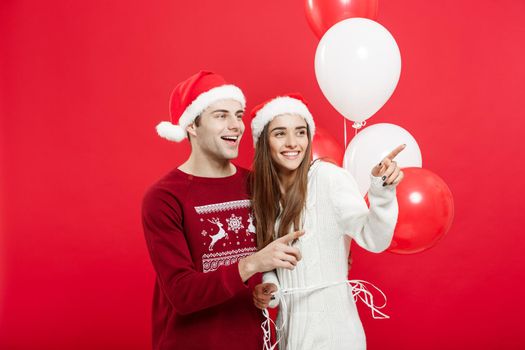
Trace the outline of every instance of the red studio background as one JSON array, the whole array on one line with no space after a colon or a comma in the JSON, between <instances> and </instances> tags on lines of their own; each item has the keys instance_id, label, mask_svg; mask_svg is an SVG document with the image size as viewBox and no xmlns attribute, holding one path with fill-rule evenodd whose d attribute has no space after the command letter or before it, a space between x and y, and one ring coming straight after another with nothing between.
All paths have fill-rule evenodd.
<instances>
[{"instance_id":1,"label":"red studio background","mask_svg":"<svg viewBox=\"0 0 525 350\"><path fill-rule=\"evenodd\" d=\"M149 185L188 156L189 144L174 144L158 138L153 127L168 116L168 97L175 83L202 68L217 71L246 91L249 107L277 93L301 91L309 101L318 125L330 132L343 147L343 120L322 95L315 79L313 61L318 40L307 25L302 0L232 1L54 1L2 0L0 4L0 349L148 349L150 345L150 309L154 276L144 242L139 213L142 195ZM422 149L424 167L443 177L455 197L455 219L450 231L435 247L423 253L405 256L386 253L375 255L356 248L351 276L375 282L387 293L389 320L373 320L367 310L360 309L370 349L524 349L525 343L522 321L525 305L523 291L525 276L523 215L525 52L525 2L521 0L445 1L393 0L379 2L378 21L390 30L400 47L402 62L401 82L387 103L368 123L390 122L402 126L413 134ZM238 164L249 168L253 154L248 131L242 143Z\"/></svg>"}]
</instances>

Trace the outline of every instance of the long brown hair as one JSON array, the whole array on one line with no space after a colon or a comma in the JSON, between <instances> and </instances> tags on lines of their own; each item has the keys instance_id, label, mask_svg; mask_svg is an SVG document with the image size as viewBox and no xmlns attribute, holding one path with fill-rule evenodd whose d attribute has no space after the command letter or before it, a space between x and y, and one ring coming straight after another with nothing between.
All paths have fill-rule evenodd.
<instances>
[{"instance_id":1,"label":"long brown hair","mask_svg":"<svg viewBox=\"0 0 525 350\"><path fill-rule=\"evenodd\" d=\"M281 219L277 237L281 237L289 233L291 228L299 230L301 213L306 204L308 174L311 158L311 133L307 124L307 135L309 142L303 160L295 172L295 177L290 186L284 189L284 195L280 189L280 181L270 153L268 123L264 128L257 142L256 147L251 177L252 205L256 220L257 245L261 250L275 239L275 222L280 213ZM279 203L281 203L283 210L281 214Z\"/></svg>"}]
</instances>

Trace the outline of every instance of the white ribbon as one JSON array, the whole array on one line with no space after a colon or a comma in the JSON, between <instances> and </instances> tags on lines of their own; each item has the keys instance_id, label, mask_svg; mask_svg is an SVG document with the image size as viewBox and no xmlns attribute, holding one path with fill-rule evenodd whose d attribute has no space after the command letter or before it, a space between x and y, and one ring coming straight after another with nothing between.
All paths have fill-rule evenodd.
<instances>
[{"instance_id":1,"label":"white ribbon","mask_svg":"<svg viewBox=\"0 0 525 350\"><path fill-rule=\"evenodd\" d=\"M272 295L279 300L282 323L279 327L270 317L267 309L262 310L265 320L262 324L264 345L263 350L274 350L281 340L280 332L283 331L286 323L288 308L285 299L286 295L305 293L323 289L343 284L348 284L351 288L353 298L355 303L359 299L371 309L373 319L388 319L390 317L379 310L386 307L387 299L385 294L377 287L373 284L369 282L361 280L347 280L345 281L325 283L308 287L282 289ZM374 304L374 300L372 292L366 286L367 284L371 286L381 294L384 300L383 304L379 306ZM271 343L271 324L275 327L276 331L279 336L274 344Z\"/></svg>"}]
</instances>

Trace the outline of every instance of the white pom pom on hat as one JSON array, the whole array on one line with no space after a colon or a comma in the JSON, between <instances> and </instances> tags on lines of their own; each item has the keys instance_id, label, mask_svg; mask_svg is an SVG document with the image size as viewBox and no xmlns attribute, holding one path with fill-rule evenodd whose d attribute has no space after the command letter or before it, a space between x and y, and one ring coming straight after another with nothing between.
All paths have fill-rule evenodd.
<instances>
[{"instance_id":1,"label":"white pom pom on hat","mask_svg":"<svg viewBox=\"0 0 525 350\"><path fill-rule=\"evenodd\" d=\"M170 141L179 142L186 138L186 131L181 126L172 124L171 122L163 121L156 126L156 130L159 136L166 139Z\"/></svg>"},{"instance_id":2,"label":"white pom pom on hat","mask_svg":"<svg viewBox=\"0 0 525 350\"><path fill-rule=\"evenodd\" d=\"M227 84L223 77L215 73L207 71L201 71L178 84L173 91L170 98L170 112L171 122L165 121L158 124L156 129L159 136L170 141L180 142L186 138L186 127L190 124L210 105L220 100L231 99L239 101L244 109L247 102L241 90L237 87L231 84ZM178 119L178 124L172 124L177 117Z\"/></svg>"},{"instance_id":3,"label":"white pom pom on hat","mask_svg":"<svg viewBox=\"0 0 525 350\"><path fill-rule=\"evenodd\" d=\"M285 114L297 114L303 117L309 126L311 140L315 133L315 125L313 117L307 107L307 102L300 93L291 93L285 95L279 96L262 103L253 108L250 114L252 119L251 124L254 146L254 148L265 126L273 120L277 116Z\"/></svg>"}]
</instances>

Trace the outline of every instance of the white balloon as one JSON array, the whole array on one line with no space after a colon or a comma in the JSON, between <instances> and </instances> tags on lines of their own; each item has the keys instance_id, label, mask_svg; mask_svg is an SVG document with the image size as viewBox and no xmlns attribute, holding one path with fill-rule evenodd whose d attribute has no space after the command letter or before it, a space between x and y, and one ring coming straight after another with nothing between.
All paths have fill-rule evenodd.
<instances>
[{"instance_id":1,"label":"white balloon","mask_svg":"<svg viewBox=\"0 0 525 350\"><path fill-rule=\"evenodd\" d=\"M335 109L347 119L357 122L361 122L369 118L381 108L391 96L398 82L401 68L401 59L399 49L395 40L385 27L374 21L363 18L350 18L337 23L328 30L321 39L318 45L315 57L315 72L318 83L324 95Z\"/></svg>"},{"instance_id":2,"label":"white balloon","mask_svg":"<svg viewBox=\"0 0 525 350\"><path fill-rule=\"evenodd\" d=\"M403 144L407 145L405 149L394 159L401 168L406 167L422 167L422 158L420 149L414 137L407 131L401 127L393 124L385 123L380 123L365 128L354 137L346 149L343 165L354 177L362 195L366 194L370 185L370 176L372 168L376 165L396 147Z\"/></svg>"}]
</instances>

